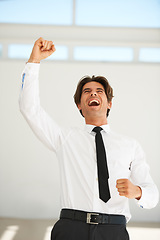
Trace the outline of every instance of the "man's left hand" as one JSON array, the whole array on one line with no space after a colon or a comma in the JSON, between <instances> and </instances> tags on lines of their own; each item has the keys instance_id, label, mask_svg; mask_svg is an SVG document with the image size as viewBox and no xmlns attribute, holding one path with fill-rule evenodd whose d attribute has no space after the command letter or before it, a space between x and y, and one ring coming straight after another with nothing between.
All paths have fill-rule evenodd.
<instances>
[{"instance_id":1,"label":"man's left hand","mask_svg":"<svg viewBox=\"0 0 160 240\"><path fill-rule=\"evenodd\" d=\"M118 179L116 182L116 187L118 191L120 196L124 196L128 198L132 199L134 198L138 200L140 199L142 195L142 191L140 187L133 184L130 180L126 179Z\"/></svg>"}]
</instances>

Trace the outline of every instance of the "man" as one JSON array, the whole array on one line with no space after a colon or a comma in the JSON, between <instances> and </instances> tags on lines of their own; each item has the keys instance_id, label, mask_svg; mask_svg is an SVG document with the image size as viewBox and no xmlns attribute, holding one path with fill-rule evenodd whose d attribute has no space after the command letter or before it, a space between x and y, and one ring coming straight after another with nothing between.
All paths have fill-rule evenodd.
<instances>
[{"instance_id":1,"label":"man","mask_svg":"<svg viewBox=\"0 0 160 240\"><path fill-rule=\"evenodd\" d=\"M52 229L51 240L93 240L125 240L130 239L126 230L126 223L131 218L127 199L131 198L135 199L138 205L145 208L151 208L155 207L158 201L158 190L150 176L149 172L142 149L136 141L116 134L111 131L108 124L107 117L112 105L113 91L106 78L100 76L96 77L84 77L79 83L74 98L76 105L85 119L86 124L84 130L72 128L69 130L63 130L50 118L40 105L38 90L38 77L40 61L46 58L54 52L55 48L52 42L40 38L35 43L30 57L23 73L22 86L19 102L21 111L32 129L41 141L49 148L55 152L60 163L61 179L61 201L62 209L60 219Z\"/></svg>"}]
</instances>

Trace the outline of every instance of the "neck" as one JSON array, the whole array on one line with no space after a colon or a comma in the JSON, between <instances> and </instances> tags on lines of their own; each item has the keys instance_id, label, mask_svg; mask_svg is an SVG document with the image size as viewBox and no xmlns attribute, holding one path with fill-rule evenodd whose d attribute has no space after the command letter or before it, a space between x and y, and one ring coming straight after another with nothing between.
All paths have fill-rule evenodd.
<instances>
[{"instance_id":1,"label":"neck","mask_svg":"<svg viewBox=\"0 0 160 240\"><path fill-rule=\"evenodd\" d=\"M86 125L87 124L97 126L105 125L109 122L107 122L107 118L103 119L94 118L96 119L92 118L91 119L87 118L88 119L85 118Z\"/></svg>"}]
</instances>

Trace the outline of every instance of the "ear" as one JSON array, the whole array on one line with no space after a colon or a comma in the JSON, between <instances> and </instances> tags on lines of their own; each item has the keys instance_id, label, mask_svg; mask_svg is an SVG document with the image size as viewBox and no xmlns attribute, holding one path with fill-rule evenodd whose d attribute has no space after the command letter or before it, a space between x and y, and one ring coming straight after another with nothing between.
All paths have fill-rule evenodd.
<instances>
[{"instance_id":1,"label":"ear","mask_svg":"<svg viewBox=\"0 0 160 240\"><path fill-rule=\"evenodd\" d=\"M81 104L79 104L81 103L77 104L78 109L81 110L82 108L81 109Z\"/></svg>"},{"instance_id":2,"label":"ear","mask_svg":"<svg viewBox=\"0 0 160 240\"><path fill-rule=\"evenodd\" d=\"M112 105L112 104L111 100L108 104L108 105L107 109L111 109Z\"/></svg>"}]
</instances>

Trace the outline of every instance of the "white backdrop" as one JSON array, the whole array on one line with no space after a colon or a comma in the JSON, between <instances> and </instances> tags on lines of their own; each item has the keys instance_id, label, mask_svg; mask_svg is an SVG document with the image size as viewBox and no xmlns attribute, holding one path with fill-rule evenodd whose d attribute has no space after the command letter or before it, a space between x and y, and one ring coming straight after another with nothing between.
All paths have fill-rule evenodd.
<instances>
[{"instance_id":1,"label":"white backdrop","mask_svg":"<svg viewBox=\"0 0 160 240\"><path fill-rule=\"evenodd\" d=\"M73 96L78 80L85 75L102 75L106 76L114 89L113 107L110 113L109 122L113 131L138 139L147 155L147 160L150 166L151 174L159 189L160 185L159 171L160 167L160 150L159 146L160 140L160 97L159 93L160 85L160 69L158 64L128 64L94 63L83 63L45 62L41 62L40 79L40 88L41 104L45 109L60 125L65 126L69 125L83 127L84 120L79 113L73 101ZM0 144L1 148L0 153L0 216L5 217L38 218L58 218L60 208L59 193L59 171L57 159L54 154L40 143L30 129L20 113L18 105L18 99L21 81L21 73L25 65L25 61L13 61L5 60L0 62L0 107L1 111L0 138ZM132 221L160 221L160 204L155 208L151 210L147 210L138 208L132 199L131 204Z\"/></svg>"}]
</instances>

